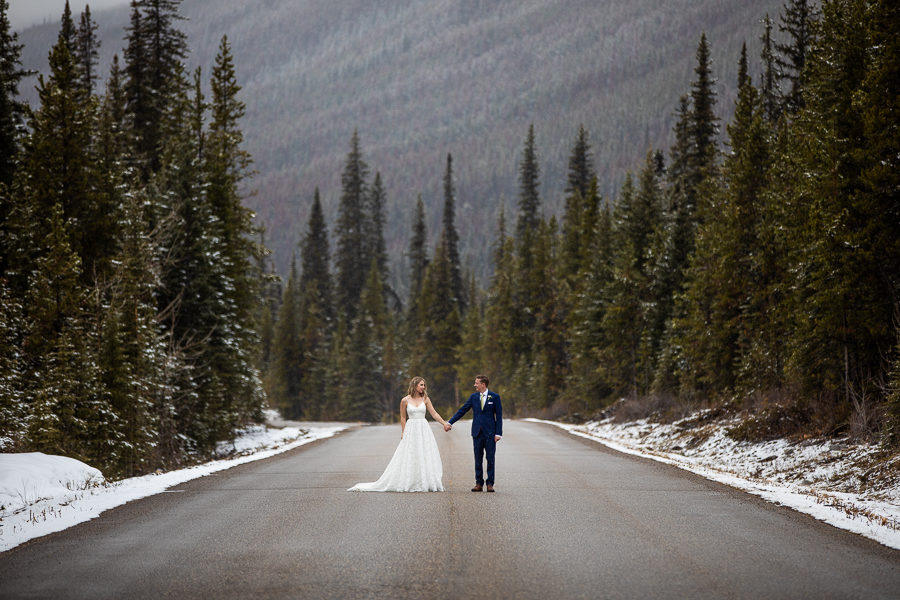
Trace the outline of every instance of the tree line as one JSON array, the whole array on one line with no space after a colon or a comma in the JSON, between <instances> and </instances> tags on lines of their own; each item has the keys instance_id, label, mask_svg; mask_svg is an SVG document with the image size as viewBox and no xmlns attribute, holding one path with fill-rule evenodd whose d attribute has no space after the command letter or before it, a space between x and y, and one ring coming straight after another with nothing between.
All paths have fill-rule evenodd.
<instances>
[{"instance_id":1,"label":"tree line","mask_svg":"<svg viewBox=\"0 0 900 600\"><path fill-rule=\"evenodd\" d=\"M10 32L7 0L0 0L0 429L6 451L39 451L76 457L100 468L110 477L128 476L205 459L249 421L260 420L265 398L257 368L263 248L251 214L242 204L242 181L250 174L250 158L242 147L241 118L244 114L229 41L223 36L208 81L200 70L186 72L187 39L179 29L179 0L133 0L123 59L115 58L103 93L96 92L97 28L87 7L77 25L66 2L57 41L49 52L50 73L38 77L39 106L33 111L17 99L19 82L31 74L22 69L17 35Z\"/></svg>"},{"instance_id":2,"label":"tree line","mask_svg":"<svg viewBox=\"0 0 900 600\"><path fill-rule=\"evenodd\" d=\"M344 170L333 279L320 205L316 201L301 248L302 271L293 268L281 300L276 293L269 304L278 308L265 370L270 399L293 417L371 419L392 418L405 379L415 373L427 377L435 403L444 411L459 402L476 372L489 372L513 414L555 416L577 413L586 419L619 400L664 417L702 408L744 417L731 434L742 439L764 439L787 435L842 435L900 443L900 209L897 161L898 10L892 2L847 0L819 3L790 0L775 20L766 16L761 29L761 72L753 76L745 47L739 59L739 94L721 146L709 40L701 34L691 86L677 103L674 143L667 153L650 147L641 170L628 176L614 203L600 197L589 132L582 127L571 146L562 219L543 214L539 192L540 170L534 126L528 129L520 155L516 213L500 216L492 234L493 276L482 282L460 267L454 216L453 158L446 158L442 228L436 248L428 252L422 202L413 208L408 231L410 297L397 300L387 286L379 231L384 192L374 183L368 185L355 134ZM333 280L337 313L329 313L328 282Z\"/></svg>"}]
</instances>

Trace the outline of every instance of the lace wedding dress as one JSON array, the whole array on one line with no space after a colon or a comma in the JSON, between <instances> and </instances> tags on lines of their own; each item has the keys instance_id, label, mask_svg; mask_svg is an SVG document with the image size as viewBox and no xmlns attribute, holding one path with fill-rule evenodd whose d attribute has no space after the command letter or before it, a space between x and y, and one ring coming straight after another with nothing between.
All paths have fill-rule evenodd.
<instances>
[{"instance_id":1,"label":"lace wedding dress","mask_svg":"<svg viewBox=\"0 0 900 600\"><path fill-rule=\"evenodd\" d=\"M425 416L426 408L424 402L418 406L407 403L407 419L403 436L383 474L377 481L369 483L358 483L347 491L375 491L416 492L443 491L442 478L442 464L435 437Z\"/></svg>"}]
</instances>

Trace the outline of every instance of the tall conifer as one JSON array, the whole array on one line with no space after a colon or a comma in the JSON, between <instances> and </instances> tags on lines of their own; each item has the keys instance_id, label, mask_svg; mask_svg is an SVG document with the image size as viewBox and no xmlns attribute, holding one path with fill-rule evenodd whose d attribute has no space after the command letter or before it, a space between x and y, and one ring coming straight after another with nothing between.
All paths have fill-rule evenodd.
<instances>
[{"instance_id":1,"label":"tall conifer","mask_svg":"<svg viewBox=\"0 0 900 600\"><path fill-rule=\"evenodd\" d=\"M355 318L369 263L365 256L364 203L367 191L366 180L368 173L368 167L361 154L358 134L355 130L351 139L351 148L347 158L341 180L342 186L337 225L337 237L335 257L336 279L336 301L338 310L347 320Z\"/></svg>"}]
</instances>

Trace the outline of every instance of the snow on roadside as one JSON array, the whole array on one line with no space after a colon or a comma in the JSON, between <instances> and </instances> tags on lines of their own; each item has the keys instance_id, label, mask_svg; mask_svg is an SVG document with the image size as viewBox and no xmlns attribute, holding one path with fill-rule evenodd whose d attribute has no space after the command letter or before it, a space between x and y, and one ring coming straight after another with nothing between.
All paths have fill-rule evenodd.
<instances>
[{"instance_id":1,"label":"snow on roadside","mask_svg":"<svg viewBox=\"0 0 900 600\"><path fill-rule=\"evenodd\" d=\"M0 552L8 550L31 539L59 531L96 517L105 511L133 500L156 494L181 483L242 464L267 458L317 440L333 436L349 425L271 428L259 425L246 428L234 442L219 444L219 455L229 457L180 470L131 478L111 483L106 482L100 471L72 458L35 453L0 453Z\"/></svg>"},{"instance_id":2,"label":"snow on roadside","mask_svg":"<svg viewBox=\"0 0 900 600\"><path fill-rule=\"evenodd\" d=\"M692 420L697 420L698 414L688 419L671 424L661 424L643 420L626 423L615 423L609 420L576 425L533 419L528 421L548 423L566 430L575 435L594 440L614 450L663 462L761 497L770 502L789 507L832 525L865 536L891 548L900 549L900 480L888 478L886 485L870 485L866 467L871 465L878 450L876 446L849 446L840 442L822 441L796 444L781 440L759 443L738 442L726 436L727 423L695 428L685 425ZM900 470L897 457L887 469Z\"/></svg>"}]
</instances>

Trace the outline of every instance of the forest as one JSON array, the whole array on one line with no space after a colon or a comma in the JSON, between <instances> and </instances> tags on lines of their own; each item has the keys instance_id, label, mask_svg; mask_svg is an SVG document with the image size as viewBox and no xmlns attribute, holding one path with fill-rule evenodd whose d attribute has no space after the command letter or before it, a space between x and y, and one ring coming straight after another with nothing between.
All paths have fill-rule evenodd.
<instances>
[{"instance_id":1,"label":"forest","mask_svg":"<svg viewBox=\"0 0 900 600\"><path fill-rule=\"evenodd\" d=\"M675 117L670 148L647 148L643 165L625 176L613 199L604 197L590 132L582 125L568 142L562 215L546 209L535 122L523 130L516 149L516 203L485 230L492 257L489 276L461 262L457 198L458 155L445 154L440 215L428 215L421 197L405 219L408 290L392 284L383 171L365 154L367 140L356 132L346 141L337 214L330 234L318 189L287 276L280 279L240 186L253 167L240 128L244 107L229 41L223 36L208 79L211 98L205 98L203 71L185 72L186 45L175 0L139 0L133 3L125 53L97 95L91 15L64 15L47 77L39 77L40 106L32 112L17 98L21 48L5 20L6 0L0 0L2 95L0 363L0 425L5 451L37 450L75 456L120 477L201 459L270 404L291 419L392 421L409 377L423 375L438 410L444 414L467 396L474 374L487 373L510 415L586 420L615 411L670 420L703 410L704 418L741 417L730 434L737 439L840 437L883 444L887 453L900 447L900 93L900 7L886 0L790 1L758 31L762 73L753 77L746 45L735 58L738 90L729 122L720 122L709 38L698 30L693 72L672 107Z\"/></svg>"}]
</instances>

